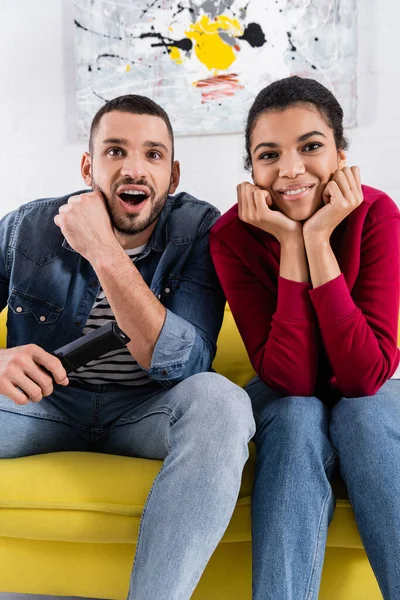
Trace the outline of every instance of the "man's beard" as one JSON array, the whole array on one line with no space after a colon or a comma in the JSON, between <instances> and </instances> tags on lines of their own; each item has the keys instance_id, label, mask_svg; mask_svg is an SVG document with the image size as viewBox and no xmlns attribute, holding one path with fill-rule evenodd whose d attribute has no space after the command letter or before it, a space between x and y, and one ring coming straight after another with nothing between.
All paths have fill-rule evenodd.
<instances>
[{"instance_id":1,"label":"man's beard","mask_svg":"<svg viewBox=\"0 0 400 600\"><path fill-rule=\"evenodd\" d=\"M168 189L156 199L155 194L155 190L146 180L142 178L135 180L129 178L126 178L113 184L111 191L111 197L107 195L104 191L93 179L92 184L93 190L100 191L104 197L111 222L115 230L126 235L134 235L142 232L151 226L159 217L163 209L168 196ZM151 203L151 210L147 217L141 220L141 213L127 213L121 216L114 207L118 202L118 198L116 191L120 185L146 185L150 190L150 195L146 201Z\"/></svg>"}]
</instances>

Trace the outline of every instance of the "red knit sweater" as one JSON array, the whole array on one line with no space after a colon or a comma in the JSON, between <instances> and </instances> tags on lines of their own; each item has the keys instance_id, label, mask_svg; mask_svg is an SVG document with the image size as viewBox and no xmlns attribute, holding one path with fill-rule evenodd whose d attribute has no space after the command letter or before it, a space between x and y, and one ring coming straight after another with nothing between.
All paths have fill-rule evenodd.
<instances>
[{"instance_id":1,"label":"red knit sweater","mask_svg":"<svg viewBox=\"0 0 400 600\"><path fill-rule=\"evenodd\" d=\"M337 389L343 396L352 397L373 395L395 371L399 362L399 352L397 345L400 275L400 213L395 203L381 191L363 185L364 202L345 219L332 235L331 244L341 269L341 276L313 290L311 284L292 281L279 277L280 245L273 236L239 220L237 204L221 217L213 227L210 238L211 254L228 302L254 368L259 376L271 387L289 395L311 396L320 390Z\"/></svg>"}]
</instances>

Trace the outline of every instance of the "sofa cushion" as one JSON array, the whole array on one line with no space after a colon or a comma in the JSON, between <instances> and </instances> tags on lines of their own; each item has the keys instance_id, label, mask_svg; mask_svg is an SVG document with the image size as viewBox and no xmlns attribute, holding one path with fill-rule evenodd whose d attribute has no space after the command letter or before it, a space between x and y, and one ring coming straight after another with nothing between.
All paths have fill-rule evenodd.
<instances>
[{"instance_id":1,"label":"sofa cushion","mask_svg":"<svg viewBox=\"0 0 400 600\"><path fill-rule=\"evenodd\" d=\"M2 483L0 497L0 536L21 539L73 542L131 544L137 541L140 519L148 493L162 463L157 461L93 453L62 452L0 461L0 479ZM251 531L251 494L255 463L255 453L254 444L250 444L250 459L247 463L242 478L242 484L237 505L222 542L250 541ZM361 543L349 502L339 500L328 536L328 546L363 548Z\"/></svg>"},{"instance_id":2,"label":"sofa cushion","mask_svg":"<svg viewBox=\"0 0 400 600\"><path fill-rule=\"evenodd\" d=\"M95 453L61 452L0 461L0 479L2 483L0 497L0 536L31 539L104 543L134 543L137 539L140 519L146 500L154 479L162 465L161 461L101 454ZM244 476L237 512L224 541L248 540L250 535L250 498L253 478L254 461L249 461Z\"/></svg>"},{"instance_id":3,"label":"sofa cushion","mask_svg":"<svg viewBox=\"0 0 400 600\"><path fill-rule=\"evenodd\" d=\"M247 354L245 347L235 323L233 316L227 304L225 308L224 318L217 344L217 353L212 367L219 373L223 375L241 387L243 387L256 375Z\"/></svg>"}]
</instances>

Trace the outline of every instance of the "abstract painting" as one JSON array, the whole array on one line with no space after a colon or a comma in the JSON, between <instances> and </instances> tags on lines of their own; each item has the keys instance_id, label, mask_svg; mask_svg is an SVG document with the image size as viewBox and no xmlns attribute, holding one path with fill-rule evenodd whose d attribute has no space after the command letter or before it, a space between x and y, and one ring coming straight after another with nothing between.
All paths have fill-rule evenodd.
<instances>
[{"instance_id":1,"label":"abstract painting","mask_svg":"<svg viewBox=\"0 0 400 600\"><path fill-rule=\"evenodd\" d=\"M346 126L356 125L357 28L357 0L74 0L77 96L80 133L87 135L92 117L105 101L122 94L131 93L149 96L168 112L177 135L242 132L248 108L260 89L276 79L294 74L317 79L335 93L344 108Z\"/></svg>"}]
</instances>

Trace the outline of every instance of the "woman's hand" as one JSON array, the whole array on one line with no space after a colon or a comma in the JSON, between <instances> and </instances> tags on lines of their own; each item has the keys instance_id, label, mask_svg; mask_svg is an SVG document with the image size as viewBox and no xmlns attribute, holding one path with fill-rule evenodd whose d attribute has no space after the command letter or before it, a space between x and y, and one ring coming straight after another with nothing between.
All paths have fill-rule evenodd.
<instances>
[{"instance_id":1,"label":"woman's hand","mask_svg":"<svg viewBox=\"0 0 400 600\"><path fill-rule=\"evenodd\" d=\"M261 229L271 234L282 244L286 239L302 235L302 224L291 219L279 211L271 209L272 203L272 199L269 192L254 185L248 182L237 185L238 209L239 218L243 221Z\"/></svg>"},{"instance_id":2,"label":"woman's hand","mask_svg":"<svg viewBox=\"0 0 400 600\"><path fill-rule=\"evenodd\" d=\"M363 202L363 193L361 187L360 172L357 166L343 168L335 172L332 179L326 186L322 195L324 206L311 216L303 225L303 234L306 242L309 237L319 238L323 241L328 241L335 228L355 209Z\"/></svg>"}]
</instances>

